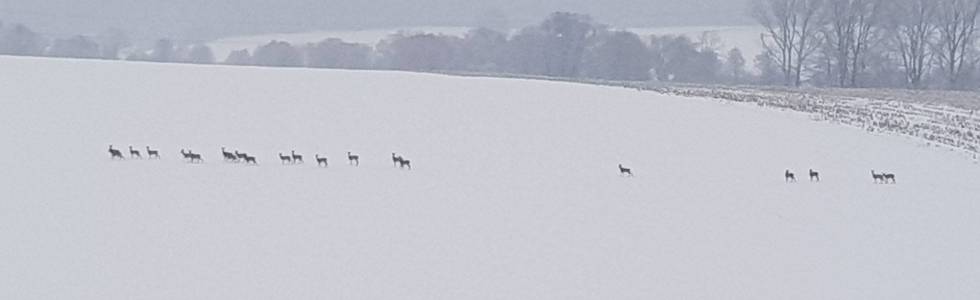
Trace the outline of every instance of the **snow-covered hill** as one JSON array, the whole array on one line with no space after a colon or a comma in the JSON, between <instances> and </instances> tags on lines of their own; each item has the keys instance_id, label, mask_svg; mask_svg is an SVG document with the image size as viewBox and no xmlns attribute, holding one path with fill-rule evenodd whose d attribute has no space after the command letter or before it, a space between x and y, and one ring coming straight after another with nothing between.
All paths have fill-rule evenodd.
<instances>
[{"instance_id":1,"label":"snow-covered hill","mask_svg":"<svg viewBox=\"0 0 980 300\"><path fill-rule=\"evenodd\" d=\"M7 299L386 299L970 299L980 297L980 226L980 168L961 155L920 145L914 140L809 120L807 115L714 100L678 97L620 88L512 79L464 78L425 74L204 66L0 57L0 144L0 295ZM151 146L162 151L162 160L110 161L107 146ZM220 161L221 146L258 156L258 167ZM281 165L276 155L295 149L307 157L304 165ZM898 185L873 184L870 169L896 173ZM415 170L398 170L391 165L391 151L411 159ZM186 164L178 152L183 148L204 154L205 164ZM315 153L330 157L330 168L318 168L312 161ZM347 150L361 154L361 167L346 165ZM808 168L820 170L823 183L805 182ZM784 169L796 170L800 183L783 183ZM636 178L619 177L618 163L633 168Z\"/></svg>"}]
</instances>

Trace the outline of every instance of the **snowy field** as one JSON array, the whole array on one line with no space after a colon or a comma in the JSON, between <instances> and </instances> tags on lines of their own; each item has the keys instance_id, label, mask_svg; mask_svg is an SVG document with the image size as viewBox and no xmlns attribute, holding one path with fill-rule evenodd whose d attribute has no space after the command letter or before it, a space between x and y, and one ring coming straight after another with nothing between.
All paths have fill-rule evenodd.
<instances>
[{"instance_id":1,"label":"snowy field","mask_svg":"<svg viewBox=\"0 0 980 300\"><path fill-rule=\"evenodd\" d=\"M745 104L578 84L509 79L467 78L412 73L281 69L0 57L0 120L0 144L0 295L6 299L971 299L980 298L980 268L980 166L956 153L925 146L913 139L811 120L808 114L778 111ZM162 160L110 160L107 146L119 148L151 146L162 151ZM256 155L259 166L221 162L220 147ZM306 157L306 164L281 165L276 155L295 149ZM874 184L869 170L896 173L897 185ZM391 166L391 151L411 159L415 170L400 170ZM179 157L181 148L204 154L204 164L187 164ZM361 154L360 168L346 165L347 150ZM801 182L783 183L783 170L794 169ZM618 163L633 168L636 178L619 177ZM820 170L822 183L807 182L808 168ZM329 156L330 168L317 168L313 155Z\"/></svg>"}]
</instances>

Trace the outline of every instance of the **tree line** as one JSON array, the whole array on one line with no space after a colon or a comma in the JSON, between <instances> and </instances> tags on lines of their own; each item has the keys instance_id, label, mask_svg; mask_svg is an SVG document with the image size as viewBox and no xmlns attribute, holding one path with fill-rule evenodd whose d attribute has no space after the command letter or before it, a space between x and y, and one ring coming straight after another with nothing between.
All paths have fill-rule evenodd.
<instances>
[{"instance_id":1,"label":"tree line","mask_svg":"<svg viewBox=\"0 0 980 300\"><path fill-rule=\"evenodd\" d=\"M979 87L980 50L975 36L980 0L754 0L751 10L752 15L765 30L761 39L766 51L756 58L758 68L767 83L797 86L808 85L858 88L863 87L884 87L918 89L975 89Z\"/></svg>"},{"instance_id":2,"label":"tree line","mask_svg":"<svg viewBox=\"0 0 980 300\"><path fill-rule=\"evenodd\" d=\"M625 81L649 81L721 84L742 84L863 88L871 87L923 89L980 89L980 53L975 33L980 0L754 0L749 10L764 30L759 39L766 51L753 57L754 69L739 48L721 49L718 36L707 33L694 38L681 35L643 36L597 23L588 15L564 12L552 13L539 23L508 33L486 28L473 28L462 36L407 32L392 34L375 45L353 43L333 38L314 43L295 45L282 41L272 41L256 48L234 51L220 62L229 65L422 71L450 71L495 74L512 74ZM200 43L185 45L162 38L146 49L135 48L122 31L114 30L92 37L82 35L49 41L22 25L0 26L0 54L112 59L209 64L219 62L209 47Z\"/></svg>"}]
</instances>

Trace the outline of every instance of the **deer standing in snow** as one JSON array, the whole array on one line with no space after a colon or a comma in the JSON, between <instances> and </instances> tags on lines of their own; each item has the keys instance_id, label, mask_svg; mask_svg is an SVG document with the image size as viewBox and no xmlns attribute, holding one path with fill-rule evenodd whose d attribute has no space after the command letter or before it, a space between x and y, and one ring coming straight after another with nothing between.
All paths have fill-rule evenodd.
<instances>
[{"instance_id":1,"label":"deer standing in snow","mask_svg":"<svg viewBox=\"0 0 980 300\"><path fill-rule=\"evenodd\" d=\"M621 175L624 175L628 177L633 177L633 174L630 168L624 168L622 164L620 164L618 165Z\"/></svg>"},{"instance_id":2,"label":"deer standing in snow","mask_svg":"<svg viewBox=\"0 0 980 300\"><path fill-rule=\"evenodd\" d=\"M392 158L393 164L396 168L402 161L404 159L400 156L396 156L396 154L394 153L392 153Z\"/></svg>"},{"instance_id":3,"label":"deer standing in snow","mask_svg":"<svg viewBox=\"0 0 980 300\"><path fill-rule=\"evenodd\" d=\"M893 184L897 183L896 182L895 175L890 173L886 173L882 174L884 183L888 183L889 181Z\"/></svg>"},{"instance_id":4,"label":"deer standing in snow","mask_svg":"<svg viewBox=\"0 0 980 300\"><path fill-rule=\"evenodd\" d=\"M239 158L235 155L229 152L225 151L225 147L221 147L221 151L223 156L226 161L237 161L238 159Z\"/></svg>"},{"instance_id":5,"label":"deer standing in snow","mask_svg":"<svg viewBox=\"0 0 980 300\"><path fill-rule=\"evenodd\" d=\"M146 150L148 154L147 157L150 158L154 158L160 159L159 152L160 151L155 150L151 150L149 146L148 147L147 145Z\"/></svg>"},{"instance_id":6,"label":"deer standing in snow","mask_svg":"<svg viewBox=\"0 0 980 300\"><path fill-rule=\"evenodd\" d=\"M109 152L111 156L111 159L124 159L124 158L120 151L116 149L115 148L114 150L112 145L109 145L108 153Z\"/></svg>"},{"instance_id":7,"label":"deer standing in snow","mask_svg":"<svg viewBox=\"0 0 980 300\"><path fill-rule=\"evenodd\" d=\"M139 151L138 150L134 150L132 146L129 146L129 151L131 158L137 158L142 159L142 157Z\"/></svg>"},{"instance_id":8,"label":"deer standing in snow","mask_svg":"<svg viewBox=\"0 0 980 300\"><path fill-rule=\"evenodd\" d=\"M359 166L359 156L351 153L352 152L347 152L348 160L349 160L349 164L357 166Z\"/></svg>"},{"instance_id":9,"label":"deer standing in snow","mask_svg":"<svg viewBox=\"0 0 980 300\"><path fill-rule=\"evenodd\" d=\"M883 183L885 179L884 175L882 174L878 174L873 170L871 170L871 174L875 183Z\"/></svg>"},{"instance_id":10,"label":"deer standing in snow","mask_svg":"<svg viewBox=\"0 0 980 300\"><path fill-rule=\"evenodd\" d=\"M295 150L291 151L291 156L294 163L303 163L303 156L295 153Z\"/></svg>"}]
</instances>

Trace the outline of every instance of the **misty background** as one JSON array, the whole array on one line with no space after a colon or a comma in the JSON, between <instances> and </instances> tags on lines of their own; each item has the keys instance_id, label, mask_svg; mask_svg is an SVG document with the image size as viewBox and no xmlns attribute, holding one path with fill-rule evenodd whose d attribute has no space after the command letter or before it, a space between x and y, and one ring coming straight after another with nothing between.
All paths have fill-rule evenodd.
<instances>
[{"instance_id":1,"label":"misty background","mask_svg":"<svg viewBox=\"0 0 980 300\"><path fill-rule=\"evenodd\" d=\"M507 22L512 29L538 22L543 16L555 11L571 11L590 15L598 22L621 28L635 27L714 25L742 25L755 23L746 13L749 0L609 0L605 1L583 0L417 0L410 1L372 0L351 1L347 0L180 0L158 1L108 0L0 0L0 19L5 23L22 23L43 34L54 37L98 33L110 28L116 28L126 31L132 39L152 39L167 37L184 40L206 40L236 35L297 32L319 30L389 28L415 26L479 26L481 22Z\"/></svg>"}]
</instances>

